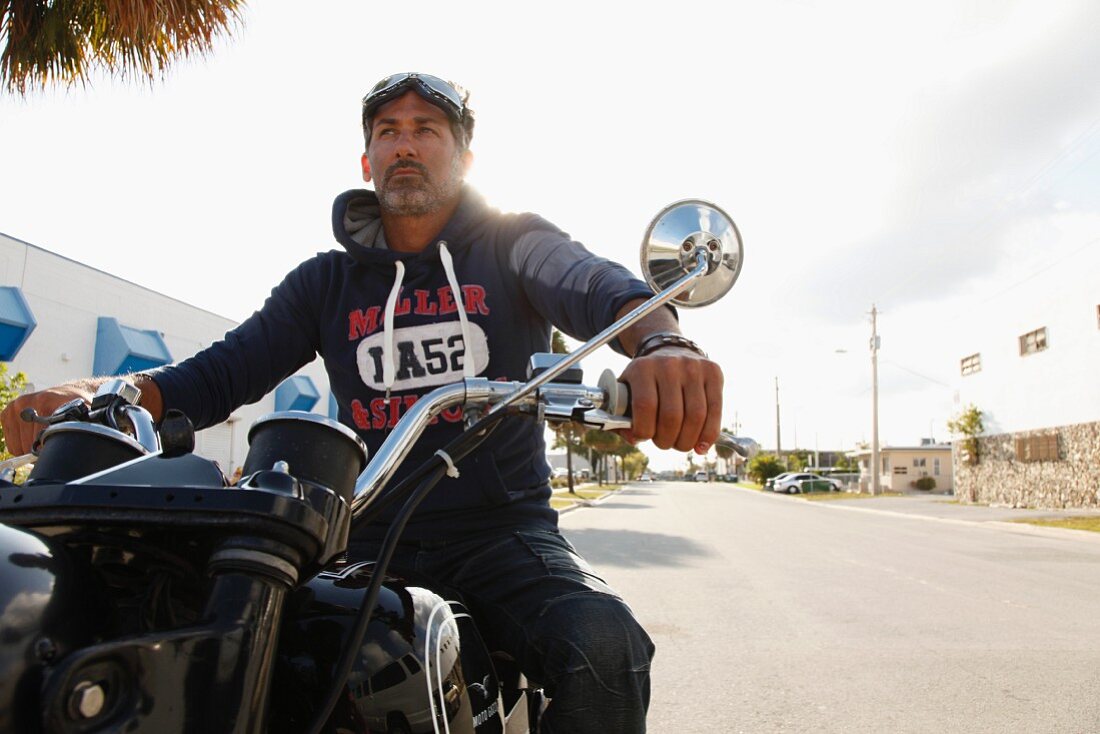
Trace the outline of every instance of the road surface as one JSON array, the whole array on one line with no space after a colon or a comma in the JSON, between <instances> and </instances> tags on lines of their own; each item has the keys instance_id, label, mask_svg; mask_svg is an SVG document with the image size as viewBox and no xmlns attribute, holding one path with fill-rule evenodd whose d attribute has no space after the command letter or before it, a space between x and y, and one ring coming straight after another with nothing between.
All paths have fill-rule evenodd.
<instances>
[{"instance_id":1,"label":"road surface","mask_svg":"<svg viewBox=\"0 0 1100 734\"><path fill-rule=\"evenodd\" d=\"M728 484L665 483L633 484L600 505L563 514L562 530L629 602L657 644L649 728L657 732L1100 732L1100 537L1079 532L1015 530L1004 525L917 517L865 510L890 507L886 498L830 503L749 491Z\"/></svg>"}]
</instances>

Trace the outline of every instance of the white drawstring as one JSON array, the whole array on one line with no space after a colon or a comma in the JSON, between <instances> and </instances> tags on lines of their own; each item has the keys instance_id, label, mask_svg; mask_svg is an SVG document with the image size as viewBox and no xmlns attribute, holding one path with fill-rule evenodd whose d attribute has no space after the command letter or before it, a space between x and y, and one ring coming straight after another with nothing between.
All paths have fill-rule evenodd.
<instances>
[{"instance_id":1,"label":"white drawstring","mask_svg":"<svg viewBox=\"0 0 1100 734\"><path fill-rule=\"evenodd\" d=\"M383 381L387 398L395 380L396 370L396 356L394 348L394 330L393 323L397 300L399 296L403 279L405 268L402 261L398 260L395 263L395 279L386 303L384 318L383 355Z\"/></svg>"},{"instance_id":2,"label":"white drawstring","mask_svg":"<svg viewBox=\"0 0 1100 734\"><path fill-rule=\"evenodd\" d=\"M397 355L394 346L394 321L397 302L399 298L405 270L404 263L398 259L395 263L395 279L386 302L383 326L383 382L387 399L395 381L397 369ZM475 361L472 352L472 343L463 294L454 272L453 260L443 240L438 245L439 256L454 298L457 303L457 307L465 354L463 362L464 377L471 378L476 376Z\"/></svg>"},{"instance_id":3,"label":"white drawstring","mask_svg":"<svg viewBox=\"0 0 1100 734\"><path fill-rule=\"evenodd\" d=\"M453 262L445 241L440 241L438 245L440 259L453 295L458 305L458 312L465 353L464 358L464 377L471 378L476 376L473 349L464 301L464 295L458 284L454 271Z\"/></svg>"}]
</instances>

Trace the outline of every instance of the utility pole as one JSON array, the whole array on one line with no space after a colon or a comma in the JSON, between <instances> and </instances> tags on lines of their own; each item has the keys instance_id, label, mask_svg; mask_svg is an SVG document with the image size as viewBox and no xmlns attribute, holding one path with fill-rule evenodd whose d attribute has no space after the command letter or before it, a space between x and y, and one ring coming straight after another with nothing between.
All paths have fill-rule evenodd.
<instances>
[{"instance_id":1,"label":"utility pole","mask_svg":"<svg viewBox=\"0 0 1100 734\"><path fill-rule=\"evenodd\" d=\"M778 378L776 375L775 380L776 406L776 441L777 447L776 452L778 460L782 460L781 442L780 433L780 414L779 393Z\"/></svg>"},{"instance_id":2,"label":"utility pole","mask_svg":"<svg viewBox=\"0 0 1100 734\"><path fill-rule=\"evenodd\" d=\"M880 347L880 339L877 333L877 308L873 302L871 314L872 333L870 344L872 371L872 451L871 462L872 472L871 495L881 495L881 480L880 452L878 422L878 393L877 354Z\"/></svg>"}]
</instances>

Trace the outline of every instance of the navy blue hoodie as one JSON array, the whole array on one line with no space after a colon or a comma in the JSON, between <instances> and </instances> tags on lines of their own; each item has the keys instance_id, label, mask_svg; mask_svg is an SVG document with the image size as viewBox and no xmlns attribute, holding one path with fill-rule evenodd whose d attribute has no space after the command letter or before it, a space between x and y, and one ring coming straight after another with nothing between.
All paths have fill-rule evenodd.
<instances>
[{"instance_id":1,"label":"navy blue hoodie","mask_svg":"<svg viewBox=\"0 0 1100 734\"><path fill-rule=\"evenodd\" d=\"M551 324L577 339L587 339L613 322L618 311L631 300L651 296L650 289L620 265L595 256L553 225L533 214L500 214L465 186L459 208L432 244L419 253L399 253L374 245L381 222L374 192L354 189L337 197L333 210L333 232L344 250L320 253L296 267L272 292L263 307L217 343L179 364L150 372L163 394L165 408L181 408L200 429L221 422L238 406L258 400L320 353L339 407L339 420L357 431L373 455L394 423L418 398L440 385L462 380L464 362L472 356L477 376L523 381L530 354L550 351ZM550 492L542 424L526 417L507 417L485 444L458 464L460 478L445 477L418 510L404 537L451 539L474 531L518 527L556 528L556 513L549 505ZM460 410L446 411L424 434L395 476L393 484L462 430ZM383 331L387 299L394 284L398 259L405 269L393 319L396 372L388 401L383 383ZM449 250L468 321L472 346L464 344L455 297L440 259L439 241ZM381 537L382 524L359 530L361 539Z\"/></svg>"}]
</instances>

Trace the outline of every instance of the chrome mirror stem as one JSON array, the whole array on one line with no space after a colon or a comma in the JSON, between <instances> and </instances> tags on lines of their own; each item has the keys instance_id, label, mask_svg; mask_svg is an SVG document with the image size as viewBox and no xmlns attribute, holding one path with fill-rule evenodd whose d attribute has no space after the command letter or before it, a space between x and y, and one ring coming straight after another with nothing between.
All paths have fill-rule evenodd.
<instances>
[{"instance_id":1,"label":"chrome mirror stem","mask_svg":"<svg viewBox=\"0 0 1100 734\"><path fill-rule=\"evenodd\" d=\"M598 348L604 345L631 326L660 307L671 301L689 286L707 274L710 268L710 261L705 248L696 249L696 266L689 273L602 331L578 349L559 361L493 408L491 413L506 409L529 395L543 385L549 382Z\"/></svg>"}]
</instances>

